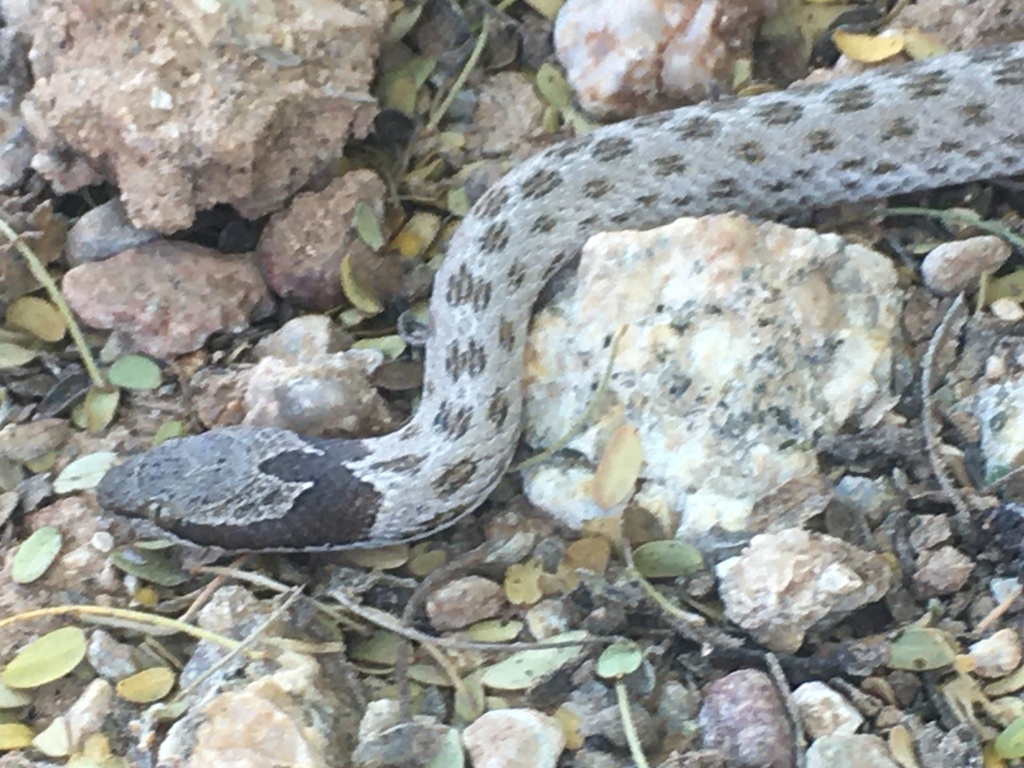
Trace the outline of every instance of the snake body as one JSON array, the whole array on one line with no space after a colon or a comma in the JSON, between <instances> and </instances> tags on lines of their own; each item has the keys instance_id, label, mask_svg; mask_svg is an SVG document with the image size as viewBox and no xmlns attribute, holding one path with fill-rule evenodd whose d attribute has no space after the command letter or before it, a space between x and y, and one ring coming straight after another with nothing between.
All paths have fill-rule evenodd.
<instances>
[{"instance_id":1,"label":"snake body","mask_svg":"<svg viewBox=\"0 0 1024 768\"><path fill-rule=\"evenodd\" d=\"M118 514L149 518L182 539L232 550L320 550L384 545L421 538L442 529L481 504L508 467L520 430L524 342L533 303L551 275L575 256L588 236L598 231L657 226L677 217L735 210L761 216L1024 172L1024 42L877 70L831 83L669 111L604 127L584 137L548 148L514 169L483 195L455 233L434 283L422 402L412 419L393 434L364 440L310 439L282 429L234 427L169 441L108 471L97 489L102 506Z\"/></svg>"}]
</instances>

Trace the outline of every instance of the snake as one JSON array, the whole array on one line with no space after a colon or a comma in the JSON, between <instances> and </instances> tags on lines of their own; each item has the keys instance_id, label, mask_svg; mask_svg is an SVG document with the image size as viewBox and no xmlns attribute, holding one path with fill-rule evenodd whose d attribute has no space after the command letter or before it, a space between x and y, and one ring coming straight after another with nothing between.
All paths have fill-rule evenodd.
<instances>
[{"instance_id":1,"label":"snake","mask_svg":"<svg viewBox=\"0 0 1024 768\"><path fill-rule=\"evenodd\" d=\"M110 468L96 487L100 506L118 515L149 520L177 539L230 551L324 551L410 542L435 534L480 507L509 468L521 429L525 342L532 309L548 279L577 257L586 239L596 232L657 227L680 217L736 211L763 218L814 208L1024 173L1024 43L1009 43L869 71L827 83L716 101L651 114L600 127L585 135L550 146L521 163L483 193L457 227L432 285L421 401L411 418L393 433L364 439L315 438L272 427L233 426L168 441Z\"/></svg>"}]
</instances>

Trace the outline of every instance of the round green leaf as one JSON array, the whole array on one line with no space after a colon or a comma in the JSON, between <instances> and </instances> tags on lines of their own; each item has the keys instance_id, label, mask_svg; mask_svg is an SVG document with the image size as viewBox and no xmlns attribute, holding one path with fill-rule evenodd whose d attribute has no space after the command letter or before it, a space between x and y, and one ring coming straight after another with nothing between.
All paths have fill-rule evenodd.
<instances>
[{"instance_id":1,"label":"round green leaf","mask_svg":"<svg viewBox=\"0 0 1024 768\"><path fill-rule=\"evenodd\" d=\"M12 558L11 571L11 577L14 582L21 584L28 584L40 578L54 561L59 553L62 545L62 539L60 531L56 528L51 526L46 526L37 530L18 546Z\"/></svg>"},{"instance_id":2,"label":"round green leaf","mask_svg":"<svg viewBox=\"0 0 1024 768\"><path fill-rule=\"evenodd\" d=\"M154 389L160 385L162 378L161 370L153 360L140 355L125 355L116 360L110 368L107 375L110 383L115 386L138 390L149 390Z\"/></svg>"},{"instance_id":3,"label":"round green leaf","mask_svg":"<svg viewBox=\"0 0 1024 768\"><path fill-rule=\"evenodd\" d=\"M0 341L0 369L20 368L30 362L37 357L39 353L13 343Z\"/></svg>"},{"instance_id":4,"label":"round green leaf","mask_svg":"<svg viewBox=\"0 0 1024 768\"><path fill-rule=\"evenodd\" d=\"M645 578L675 578L691 574L701 570L704 566L703 555L694 545L678 540L662 540L645 543L634 551L634 565Z\"/></svg>"},{"instance_id":5,"label":"round green leaf","mask_svg":"<svg viewBox=\"0 0 1024 768\"><path fill-rule=\"evenodd\" d=\"M632 642L619 642L605 648L597 661L596 674L603 679L615 680L621 678L637 670L643 661L643 653L639 646Z\"/></svg>"},{"instance_id":6,"label":"round green leaf","mask_svg":"<svg viewBox=\"0 0 1024 768\"><path fill-rule=\"evenodd\" d=\"M112 466L117 457L115 453L107 451L101 451L85 455L68 464L54 481L54 491L60 495L82 490L89 490L94 489L108 469Z\"/></svg>"},{"instance_id":7,"label":"round green leaf","mask_svg":"<svg viewBox=\"0 0 1024 768\"><path fill-rule=\"evenodd\" d=\"M166 696L174 686L176 679L173 670L167 667L158 666L143 670L120 680L116 686L116 691L119 697L130 702L144 704L160 700Z\"/></svg>"},{"instance_id":8,"label":"round green leaf","mask_svg":"<svg viewBox=\"0 0 1024 768\"><path fill-rule=\"evenodd\" d=\"M120 398L120 390L115 388L107 389L102 389L94 386L90 388L86 395L83 409L86 428L90 431L97 432L104 430L113 420Z\"/></svg>"},{"instance_id":9,"label":"round green leaf","mask_svg":"<svg viewBox=\"0 0 1024 768\"><path fill-rule=\"evenodd\" d=\"M26 646L14 657L3 671L2 680L8 687L17 689L38 687L58 679L72 671L84 659L86 652L86 635L79 627L65 627L47 634Z\"/></svg>"},{"instance_id":10,"label":"round green leaf","mask_svg":"<svg viewBox=\"0 0 1024 768\"><path fill-rule=\"evenodd\" d=\"M171 549L139 546L114 549L110 556L111 560L119 569L144 581L166 587L175 587L187 581L189 577L175 558Z\"/></svg>"},{"instance_id":11,"label":"round green leaf","mask_svg":"<svg viewBox=\"0 0 1024 768\"><path fill-rule=\"evenodd\" d=\"M354 214L355 228L360 238L374 250L379 250L384 246L385 240L377 214L369 204L361 201L356 204Z\"/></svg>"}]
</instances>

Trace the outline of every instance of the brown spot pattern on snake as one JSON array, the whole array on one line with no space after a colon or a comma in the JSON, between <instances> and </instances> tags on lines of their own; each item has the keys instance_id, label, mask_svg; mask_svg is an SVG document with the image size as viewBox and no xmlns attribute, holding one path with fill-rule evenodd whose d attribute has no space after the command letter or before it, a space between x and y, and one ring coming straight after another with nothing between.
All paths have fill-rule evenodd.
<instances>
[{"instance_id":1,"label":"brown spot pattern on snake","mask_svg":"<svg viewBox=\"0 0 1024 768\"><path fill-rule=\"evenodd\" d=\"M830 152L838 147L838 140L835 134L832 130L823 128L810 131L805 138L811 152Z\"/></svg>"},{"instance_id":2,"label":"brown spot pattern on snake","mask_svg":"<svg viewBox=\"0 0 1024 768\"><path fill-rule=\"evenodd\" d=\"M991 122L992 118L987 105L983 103L973 103L962 106L960 111L964 119L965 124L974 127L981 127Z\"/></svg>"},{"instance_id":3,"label":"brown spot pattern on snake","mask_svg":"<svg viewBox=\"0 0 1024 768\"><path fill-rule=\"evenodd\" d=\"M998 64L994 71L994 79L997 84L1001 86L1006 86L1015 87L1024 85L1024 59L1011 59Z\"/></svg>"},{"instance_id":4,"label":"brown spot pattern on snake","mask_svg":"<svg viewBox=\"0 0 1024 768\"><path fill-rule=\"evenodd\" d=\"M736 180L731 178L720 178L709 183L706 192L707 196L714 199L733 198L740 194L739 186Z\"/></svg>"},{"instance_id":5,"label":"brown spot pattern on snake","mask_svg":"<svg viewBox=\"0 0 1024 768\"><path fill-rule=\"evenodd\" d=\"M445 369L453 381L457 381L464 373L474 378L480 375L486 370L487 356L483 346L473 338L466 343L466 348L462 349L460 340L452 340L447 347L445 361Z\"/></svg>"},{"instance_id":6,"label":"brown spot pattern on snake","mask_svg":"<svg viewBox=\"0 0 1024 768\"><path fill-rule=\"evenodd\" d=\"M562 184L562 178L559 172L548 169L539 169L529 176L520 184L519 191L524 199L537 199L547 196Z\"/></svg>"},{"instance_id":7,"label":"brown spot pattern on snake","mask_svg":"<svg viewBox=\"0 0 1024 768\"><path fill-rule=\"evenodd\" d=\"M656 177L668 177L681 175L685 173L687 168L687 164L683 155L677 154L670 154L657 157L652 162L654 173Z\"/></svg>"},{"instance_id":8,"label":"brown spot pattern on snake","mask_svg":"<svg viewBox=\"0 0 1024 768\"><path fill-rule=\"evenodd\" d=\"M597 162L604 163L626 158L632 155L634 150L634 144L631 139L624 137L612 137L603 139L594 142L590 149L591 157Z\"/></svg>"},{"instance_id":9,"label":"brown spot pattern on snake","mask_svg":"<svg viewBox=\"0 0 1024 768\"><path fill-rule=\"evenodd\" d=\"M384 471L401 473L411 471L417 468L426 460L426 456L413 454L408 454L377 462L371 464L369 468L375 471Z\"/></svg>"},{"instance_id":10,"label":"brown spot pattern on snake","mask_svg":"<svg viewBox=\"0 0 1024 768\"><path fill-rule=\"evenodd\" d=\"M439 497L446 498L452 495L474 478L478 465L475 460L466 458L452 464L433 482L432 486Z\"/></svg>"},{"instance_id":11,"label":"brown spot pattern on snake","mask_svg":"<svg viewBox=\"0 0 1024 768\"><path fill-rule=\"evenodd\" d=\"M789 125L798 122L804 114L804 107L797 103L789 101L779 101L767 104L758 109L755 115L759 120L768 125Z\"/></svg>"},{"instance_id":12,"label":"brown spot pattern on snake","mask_svg":"<svg viewBox=\"0 0 1024 768\"><path fill-rule=\"evenodd\" d=\"M883 141L887 141L895 139L906 139L915 135L916 131L916 125L911 119L904 117L897 117L888 124L880 133L880 137Z\"/></svg>"},{"instance_id":13,"label":"brown spot pattern on snake","mask_svg":"<svg viewBox=\"0 0 1024 768\"><path fill-rule=\"evenodd\" d=\"M504 250L507 246L510 240L510 228L507 222L502 220L491 223L485 230L480 242L480 246L485 253L498 253Z\"/></svg>"},{"instance_id":14,"label":"brown spot pattern on snake","mask_svg":"<svg viewBox=\"0 0 1024 768\"><path fill-rule=\"evenodd\" d=\"M540 214L533 222L530 227L531 234L545 234L551 232L557 227L558 221L555 217L545 214Z\"/></svg>"},{"instance_id":15,"label":"brown spot pattern on snake","mask_svg":"<svg viewBox=\"0 0 1024 768\"><path fill-rule=\"evenodd\" d=\"M492 397L488 405L487 418L494 425L496 429L501 429L504 425L510 410L510 404L508 398L503 392L499 390Z\"/></svg>"},{"instance_id":16,"label":"brown spot pattern on snake","mask_svg":"<svg viewBox=\"0 0 1024 768\"><path fill-rule=\"evenodd\" d=\"M720 131L720 125L717 120L705 115L699 115L685 119L676 130L678 137L684 140L703 140L716 138Z\"/></svg>"},{"instance_id":17,"label":"brown spot pattern on snake","mask_svg":"<svg viewBox=\"0 0 1024 768\"><path fill-rule=\"evenodd\" d=\"M491 187L480 199L477 204L478 213L486 218L496 218L512 200L510 191L502 185L498 184Z\"/></svg>"},{"instance_id":18,"label":"brown spot pattern on snake","mask_svg":"<svg viewBox=\"0 0 1024 768\"><path fill-rule=\"evenodd\" d=\"M582 185L582 194L586 199L597 200L603 198L612 190L613 186L611 182L606 179L599 178L589 180Z\"/></svg>"},{"instance_id":19,"label":"brown spot pattern on snake","mask_svg":"<svg viewBox=\"0 0 1024 768\"><path fill-rule=\"evenodd\" d=\"M436 431L453 439L463 437L468 431L472 422L472 408L468 406L453 407L449 401L445 400L439 406L433 422L434 427Z\"/></svg>"},{"instance_id":20,"label":"brown spot pattern on snake","mask_svg":"<svg viewBox=\"0 0 1024 768\"><path fill-rule=\"evenodd\" d=\"M513 351L516 341L516 325L512 322L503 316L499 323L498 343L500 348L506 351Z\"/></svg>"},{"instance_id":21,"label":"brown spot pattern on snake","mask_svg":"<svg viewBox=\"0 0 1024 768\"><path fill-rule=\"evenodd\" d=\"M509 269L507 276L510 284L517 290L521 288L525 280L526 274L525 268L520 262L515 261Z\"/></svg>"},{"instance_id":22,"label":"brown spot pattern on snake","mask_svg":"<svg viewBox=\"0 0 1024 768\"><path fill-rule=\"evenodd\" d=\"M871 88L863 84L838 88L827 96L827 100L833 106L835 114L847 114L869 109L875 104L875 97Z\"/></svg>"},{"instance_id":23,"label":"brown spot pattern on snake","mask_svg":"<svg viewBox=\"0 0 1024 768\"><path fill-rule=\"evenodd\" d=\"M762 144L756 141L747 141L740 144L737 148L736 156L743 161L755 165L760 163L767 157L766 152Z\"/></svg>"},{"instance_id":24,"label":"brown spot pattern on snake","mask_svg":"<svg viewBox=\"0 0 1024 768\"><path fill-rule=\"evenodd\" d=\"M908 98L912 100L930 99L943 94L951 84L952 79L948 73L937 71L911 72L904 80Z\"/></svg>"}]
</instances>

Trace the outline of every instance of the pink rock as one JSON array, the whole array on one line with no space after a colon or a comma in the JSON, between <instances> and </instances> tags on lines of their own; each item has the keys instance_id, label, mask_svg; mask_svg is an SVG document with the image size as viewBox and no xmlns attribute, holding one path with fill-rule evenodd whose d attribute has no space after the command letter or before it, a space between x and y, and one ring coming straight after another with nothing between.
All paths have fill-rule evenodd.
<instances>
[{"instance_id":1,"label":"pink rock","mask_svg":"<svg viewBox=\"0 0 1024 768\"><path fill-rule=\"evenodd\" d=\"M356 206L360 201L382 213L385 185L376 174L368 170L357 170L334 180L323 191L299 194L287 209L271 218L264 230L258 248L258 258L268 285L280 296L297 301L309 309L325 312L344 301L340 276L342 259L347 253L372 254L372 249L358 237L353 226Z\"/></svg>"},{"instance_id":2,"label":"pink rock","mask_svg":"<svg viewBox=\"0 0 1024 768\"><path fill-rule=\"evenodd\" d=\"M771 680L765 673L750 669L740 669L711 684L707 689L705 701L698 717L704 748L720 750L725 756L727 764L736 768L788 768L793 765L793 741L785 707Z\"/></svg>"},{"instance_id":3,"label":"pink rock","mask_svg":"<svg viewBox=\"0 0 1024 768\"><path fill-rule=\"evenodd\" d=\"M776 0L576 0L568 0L559 12L555 28L555 43L558 57L581 104L593 114L603 117L632 115L701 100L723 85L728 86L737 60L752 57L752 43L763 18L776 10Z\"/></svg>"},{"instance_id":4,"label":"pink rock","mask_svg":"<svg viewBox=\"0 0 1024 768\"><path fill-rule=\"evenodd\" d=\"M211 334L221 330L236 331L247 327L251 315L269 311L271 300L251 255L228 255L189 243L160 241L119 253L106 261L82 264L66 273L61 287L68 304L85 323L93 327L114 330L127 336L140 351L162 360L199 349Z\"/></svg>"}]
</instances>

